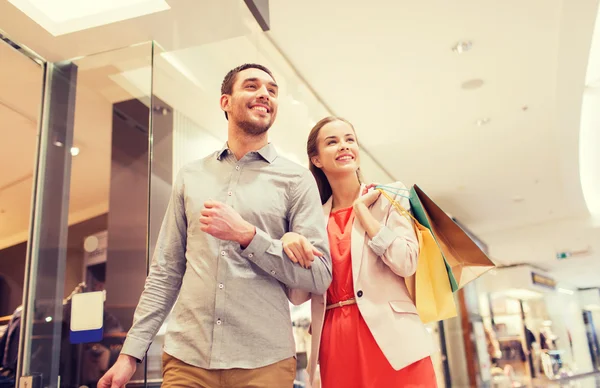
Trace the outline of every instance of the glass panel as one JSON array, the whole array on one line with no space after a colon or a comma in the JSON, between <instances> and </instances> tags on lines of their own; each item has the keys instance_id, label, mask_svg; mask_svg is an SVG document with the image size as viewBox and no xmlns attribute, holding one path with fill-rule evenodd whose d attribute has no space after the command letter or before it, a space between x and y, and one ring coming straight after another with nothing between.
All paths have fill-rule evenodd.
<instances>
[{"instance_id":1,"label":"glass panel","mask_svg":"<svg viewBox=\"0 0 600 388\"><path fill-rule=\"evenodd\" d=\"M30 291L24 319L26 327L23 348L23 375L33 375L47 387L69 387L94 386L102 375L115 361L131 323L134 309L145 280L147 256L149 132L151 76L151 42L48 66L40 159L39 163L29 279ZM90 329L84 342L77 344L76 337L83 335L81 330L71 331L71 318L81 315L72 312L74 294L105 291L104 312L99 312L103 330L99 338L93 338L96 331ZM139 368L134 380L143 385L144 368Z\"/></svg>"},{"instance_id":2,"label":"glass panel","mask_svg":"<svg viewBox=\"0 0 600 388\"><path fill-rule=\"evenodd\" d=\"M5 41L0 40L0 136L7 141L0 142L0 360L1 386L14 386L20 330L19 319L22 308L28 237L31 217L31 207L35 160L38 140L38 126L44 74L43 67Z\"/></svg>"}]
</instances>

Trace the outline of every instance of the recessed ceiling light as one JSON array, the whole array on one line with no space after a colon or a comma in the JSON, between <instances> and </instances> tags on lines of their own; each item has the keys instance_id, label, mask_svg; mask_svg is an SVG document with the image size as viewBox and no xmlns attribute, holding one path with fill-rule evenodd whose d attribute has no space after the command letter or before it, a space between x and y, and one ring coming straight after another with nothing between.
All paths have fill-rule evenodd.
<instances>
[{"instance_id":1,"label":"recessed ceiling light","mask_svg":"<svg viewBox=\"0 0 600 388\"><path fill-rule=\"evenodd\" d=\"M53 35L57 36L142 16L170 9L165 0L51 0L8 0L13 5Z\"/></svg>"},{"instance_id":2,"label":"recessed ceiling light","mask_svg":"<svg viewBox=\"0 0 600 388\"><path fill-rule=\"evenodd\" d=\"M70 151L72 156L76 156L79 155L80 151L79 147L72 146Z\"/></svg>"},{"instance_id":3,"label":"recessed ceiling light","mask_svg":"<svg viewBox=\"0 0 600 388\"><path fill-rule=\"evenodd\" d=\"M452 51L458 54L462 54L464 52L469 51L472 47L472 42L470 41L459 41L452 47Z\"/></svg>"},{"instance_id":4,"label":"recessed ceiling light","mask_svg":"<svg viewBox=\"0 0 600 388\"><path fill-rule=\"evenodd\" d=\"M570 295L574 295L574 291L569 289L562 288L558 288L557 291L562 293Z\"/></svg>"},{"instance_id":5,"label":"recessed ceiling light","mask_svg":"<svg viewBox=\"0 0 600 388\"><path fill-rule=\"evenodd\" d=\"M487 125L491 120L492 119L485 117L487 118L483 118L476 121L476 124L479 126Z\"/></svg>"},{"instance_id":6,"label":"recessed ceiling light","mask_svg":"<svg viewBox=\"0 0 600 388\"><path fill-rule=\"evenodd\" d=\"M465 90L474 90L479 88L483 86L485 82L481 79L472 79L466 81L461 84L461 88Z\"/></svg>"}]
</instances>

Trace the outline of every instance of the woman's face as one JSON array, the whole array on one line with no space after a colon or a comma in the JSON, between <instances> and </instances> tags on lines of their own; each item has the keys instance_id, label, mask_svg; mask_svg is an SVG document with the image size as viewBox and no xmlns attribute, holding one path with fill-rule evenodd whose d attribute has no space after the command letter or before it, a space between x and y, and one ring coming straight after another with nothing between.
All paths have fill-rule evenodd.
<instances>
[{"instance_id":1,"label":"woman's face","mask_svg":"<svg viewBox=\"0 0 600 388\"><path fill-rule=\"evenodd\" d=\"M337 120L327 124L320 129L318 136L318 156L313 157L312 161L315 166L323 170L326 175L345 173L356 173L360 165L359 149L355 133L351 126L343 121Z\"/></svg>"}]
</instances>

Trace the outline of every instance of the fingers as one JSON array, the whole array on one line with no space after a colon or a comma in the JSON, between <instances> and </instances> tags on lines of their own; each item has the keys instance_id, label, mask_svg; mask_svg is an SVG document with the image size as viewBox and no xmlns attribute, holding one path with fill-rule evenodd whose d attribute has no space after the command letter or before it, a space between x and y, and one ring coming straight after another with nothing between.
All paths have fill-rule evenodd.
<instances>
[{"instance_id":1,"label":"fingers","mask_svg":"<svg viewBox=\"0 0 600 388\"><path fill-rule=\"evenodd\" d=\"M309 243L307 239L304 238L300 241L302 242L303 254L305 262L308 266L305 268L310 268L311 265L314 260L314 257L313 252L314 248L310 242Z\"/></svg>"},{"instance_id":2,"label":"fingers","mask_svg":"<svg viewBox=\"0 0 600 388\"><path fill-rule=\"evenodd\" d=\"M298 264L304 268L307 268L307 264L305 259L304 256L302 247L299 242L296 242L291 248L294 254L298 261Z\"/></svg>"},{"instance_id":3,"label":"fingers","mask_svg":"<svg viewBox=\"0 0 600 388\"><path fill-rule=\"evenodd\" d=\"M375 187L379 185L376 183L372 183L365 185L365 186L363 190L362 195L368 194L369 190L376 188Z\"/></svg>"},{"instance_id":4,"label":"fingers","mask_svg":"<svg viewBox=\"0 0 600 388\"><path fill-rule=\"evenodd\" d=\"M315 256L319 257L323 257L325 255L317 249L313 247L312 250L312 254Z\"/></svg>"},{"instance_id":5,"label":"fingers","mask_svg":"<svg viewBox=\"0 0 600 388\"><path fill-rule=\"evenodd\" d=\"M206 207L202 209L200 213L203 216L211 216L215 214L216 213L215 208L206 208Z\"/></svg>"},{"instance_id":6,"label":"fingers","mask_svg":"<svg viewBox=\"0 0 600 388\"><path fill-rule=\"evenodd\" d=\"M292 262L297 263L298 263L298 260L295 255L292 251L289 246L285 245L283 249L286 254L290 259Z\"/></svg>"},{"instance_id":7,"label":"fingers","mask_svg":"<svg viewBox=\"0 0 600 388\"><path fill-rule=\"evenodd\" d=\"M112 388L116 385L112 382L112 376L110 375L110 371L109 371L100 379L97 385L98 388Z\"/></svg>"},{"instance_id":8,"label":"fingers","mask_svg":"<svg viewBox=\"0 0 600 388\"><path fill-rule=\"evenodd\" d=\"M208 209L217 208L221 206L222 204L221 202L210 199L204 202L204 207Z\"/></svg>"}]
</instances>

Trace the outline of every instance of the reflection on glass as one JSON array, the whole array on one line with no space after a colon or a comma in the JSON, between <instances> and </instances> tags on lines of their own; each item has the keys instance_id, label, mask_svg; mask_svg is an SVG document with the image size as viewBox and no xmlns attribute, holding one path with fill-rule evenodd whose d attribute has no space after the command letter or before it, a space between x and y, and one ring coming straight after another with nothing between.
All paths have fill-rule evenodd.
<instances>
[{"instance_id":1,"label":"reflection on glass","mask_svg":"<svg viewBox=\"0 0 600 388\"><path fill-rule=\"evenodd\" d=\"M131 47L82 58L61 65L76 70L76 77L61 79L71 93L57 103L60 94L50 94L45 118L48 130L52 130L61 114L72 123L72 132L46 144L48 155L60 148L64 158L46 158L44 168L47 174L58 171L65 172L64 183L59 187L45 182L44 198L58 197L62 190L67 190L61 204L68 216L54 246L44 246L44 230L52 226L42 217L37 220L42 237L39 244L33 246L30 307L33 315L27 319L28 329L24 355L24 373L40 377L45 385L67 387L93 386L118 357L127 331L131 325L132 315L144 282L147 258L148 170L151 73L151 42ZM70 329L71 316L78 313L70 308L73 295L83 292L105 292L104 310L101 314L103 333L100 340L77 342ZM42 215L49 212L45 202L37 205ZM144 371L141 367L134 378L143 382ZM54 288L53 295L42 292ZM59 109L67 103L65 113ZM43 261L51 264L40 265Z\"/></svg>"},{"instance_id":2,"label":"reflection on glass","mask_svg":"<svg viewBox=\"0 0 600 388\"><path fill-rule=\"evenodd\" d=\"M15 386L18 347L20 335L23 291L28 237L31 213L31 204L39 118L44 68L0 39L0 120L0 134L4 140L0 145L0 379L0 386Z\"/></svg>"}]
</instances>

